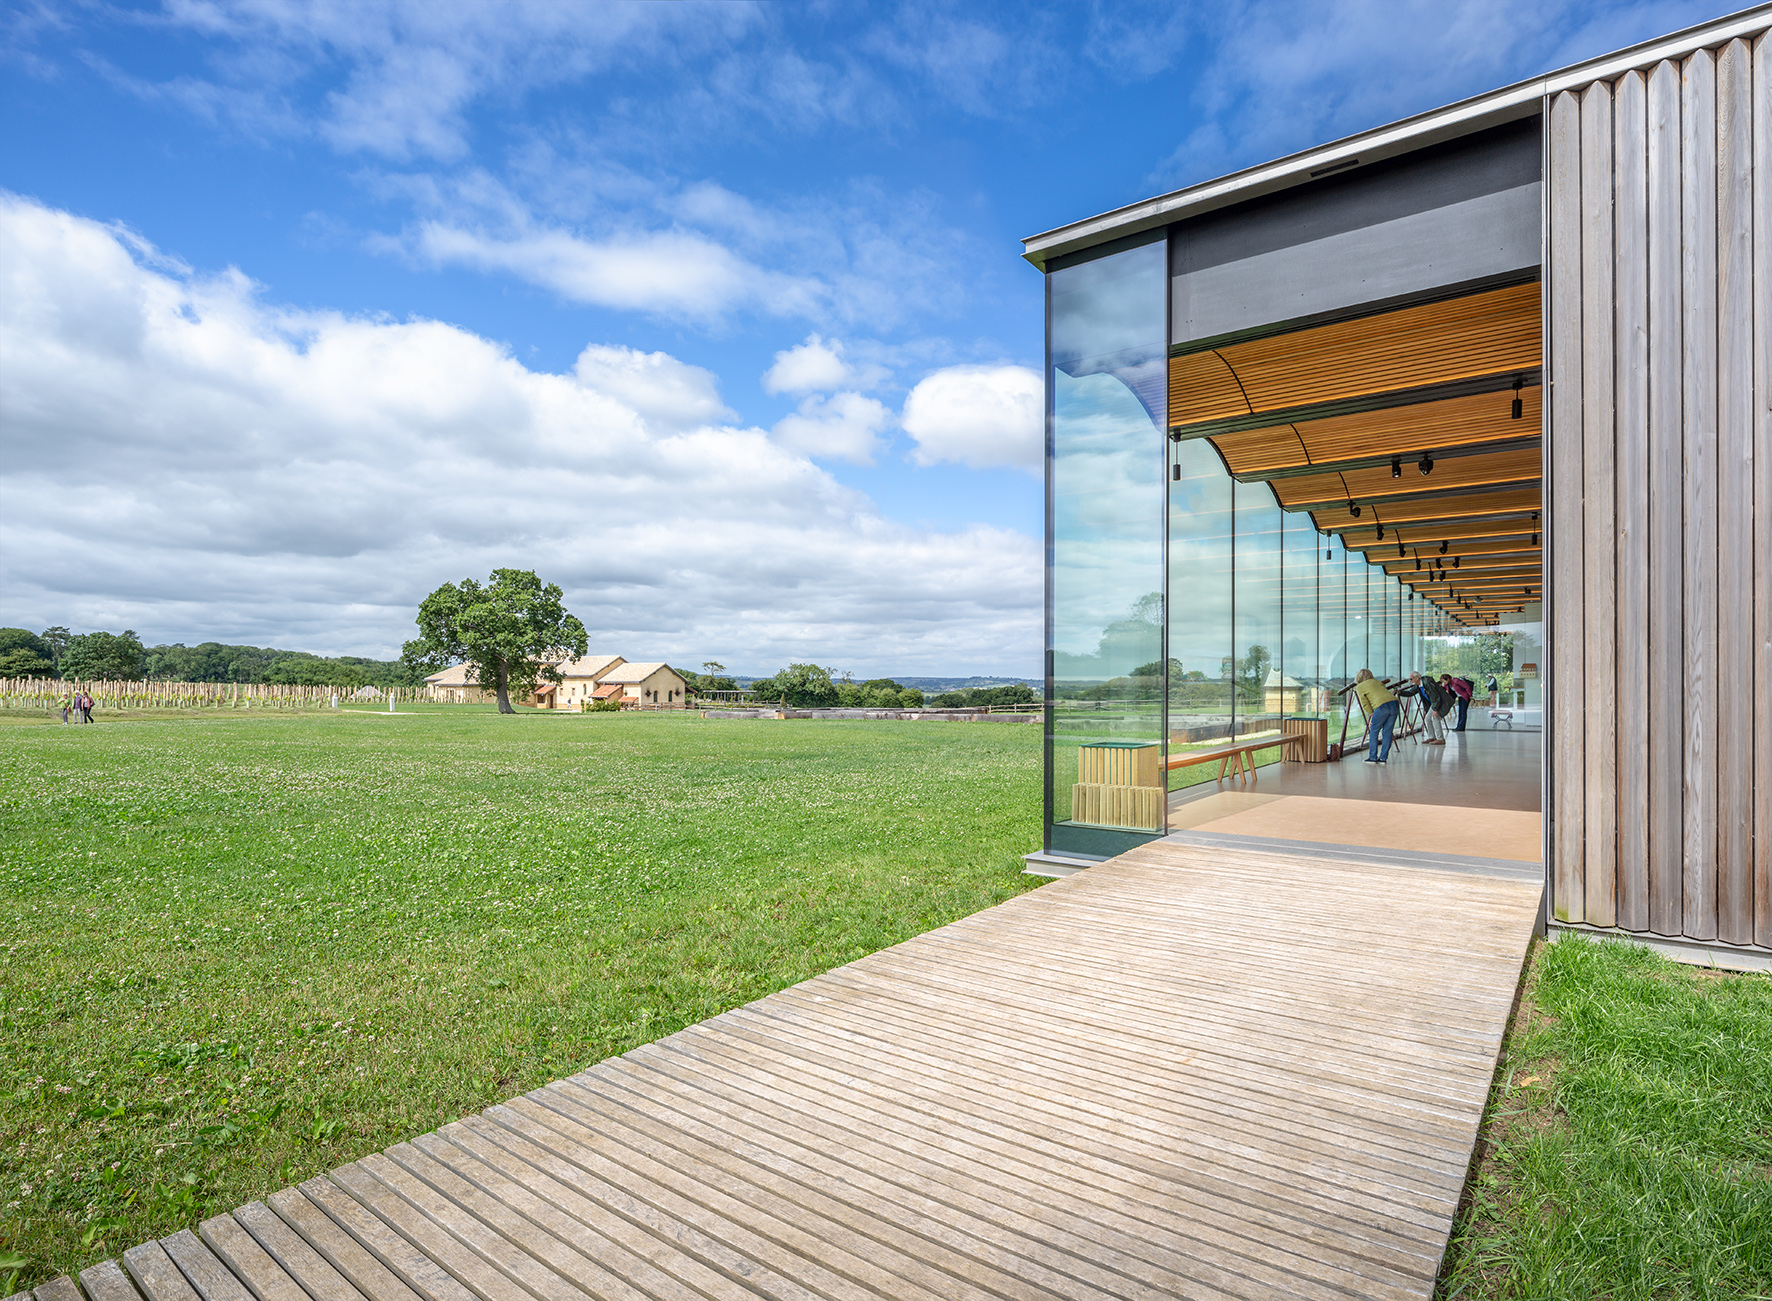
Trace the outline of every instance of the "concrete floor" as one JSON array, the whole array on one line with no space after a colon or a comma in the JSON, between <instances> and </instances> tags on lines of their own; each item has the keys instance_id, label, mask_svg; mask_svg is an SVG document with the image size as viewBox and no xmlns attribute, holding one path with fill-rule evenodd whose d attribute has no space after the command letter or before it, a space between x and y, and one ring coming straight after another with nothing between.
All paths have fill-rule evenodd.
<instances>
[{"instance_id":1,"label":"concrete floor","mask_svg":"<svg viewBox=\"0 0 1772 1301\"><path fill-rule=\"evenodd\" d=\"M1234 778L1170 796L1169 828L1325 843L1413 850L1535 862L1542 859L1540 763L1541 733L1468 732L1449 734L1446 746L1426 746L1411 738L1394 747L1387 765L1366 764L1360 754L1334 764L1277 763L1260 768L1256 779L1244 785Z\"/></svg>"}]
</instances>

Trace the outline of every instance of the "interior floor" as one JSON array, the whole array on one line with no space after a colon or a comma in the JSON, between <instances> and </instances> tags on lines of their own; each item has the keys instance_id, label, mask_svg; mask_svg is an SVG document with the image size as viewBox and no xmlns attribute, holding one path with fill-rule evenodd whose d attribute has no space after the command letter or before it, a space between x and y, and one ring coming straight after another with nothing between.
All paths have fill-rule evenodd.
<instances>
[{"instance_id":1,"label":"interior floor","mask_svg":"<svg viewBox=\"0 0 1772 1301\"><path fill-rule=\"evenodd\" d=\"M1255 779L1244 784L1234 778L1170 795L1168 828L1536 862L1542 862L1541 734L1467 731L1449 734L1445 746L1429 746L1412 737L1395 744L1386 765L1367 764L1358 752L1338 763L1275 763L1260 768Z\"/></svg>"}]
</instances>

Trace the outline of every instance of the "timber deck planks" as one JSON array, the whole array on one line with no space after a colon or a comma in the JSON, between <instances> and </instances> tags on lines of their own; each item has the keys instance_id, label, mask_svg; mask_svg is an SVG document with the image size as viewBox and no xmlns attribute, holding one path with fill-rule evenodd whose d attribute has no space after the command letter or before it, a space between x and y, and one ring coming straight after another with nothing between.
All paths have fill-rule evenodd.
<instances>
[{"instance_id":1,"label":"timber deck planks","mask_svg":"<svg viewBox=\"0 0 1772 1301\"><path fill-rule=\"evenodd\" d=\"M1234 1298L1429 1298L1446 1243L1541 895L1538 879L1397 865L1396 856L1211 845L1163 840L690 1028L374 1156L124 1255L133 1283L110 1262L82 1274L90 1301L578 1301L587 1298L777 1298L781 1301Z\"/></svg>"}]
</instances>

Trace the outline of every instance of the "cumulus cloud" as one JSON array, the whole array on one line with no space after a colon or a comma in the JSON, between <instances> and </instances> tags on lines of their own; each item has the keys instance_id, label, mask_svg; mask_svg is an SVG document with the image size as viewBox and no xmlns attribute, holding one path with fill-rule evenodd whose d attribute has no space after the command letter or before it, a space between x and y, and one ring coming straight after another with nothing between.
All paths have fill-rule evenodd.
<instances>
[{"instance_id":1,"label":"cumulus cloud","mask_svg":"<svg viewBox=\"0 0 1772 1301\"><path fill-rule=\"evenodd\" d=\"M880 434L891 425L891 412L879 401L854 392L840 392L828 398L810 397L802 402L797 412L779 421L774 428L774 438L782 447L819 459L840 460L863 465L872 465L881 445Z\"/></svg>"},{"instance_id":2,"label":"cumulus cloud","mask_svg":"<svg viewBox=\"0 0 1772 1301\"><path fill-rule=\"evenodd\" d=\"M842 356L842 343L836 340L827 342L814 332L801 344L776 353L774 363L762 378L764 390L772 394L789 393L828 392L839 388L850 381L853 372Z\"/></svg>"},{"instance_id":3,"label":"cumulus cloud","mask_svg":"<svg viewBox=\"0 0 1772 1301\"><path fill-rule=\"evenodd\" d=\"M783 435L729 424L713 375L665 354L594 345L564 375L529 370L500 345L445 323L281 310L238 271L205 277L147 265L112 228L0 193L0 555L0 622L136 628L150 638L231 640L387 656L409 635L417 601L440 582L515 564L561 583L599 646L633 656L719 660L760 671L809 657L888 672L1029 669L1039 658L1039 545L1021 533L980 527L942 533L902 527L816 466ZM884 409L857 394L841 394L806 413L828 455L884 428Z\"/></svg>"},{"instance_id":4,"label":"cumulus cloud","mask_svg":"<svg viewBox=\"0 0 1772 1301\"><path fill-rule=\"evenodd\" d=\"M944 368L922 379L905 398L901 424L917 445L912 454L917 463L925 466L948 460L977 468L1012 467L1039 473L1043 462L1043 391L1040 374L1025 367L967 365Z\"/></svg>"},{"instance_id":5,"label":"cumulus cloud","mask_svg":"<svg viewBox=\"0 0 1772 1301\"><path fill-rule=\"evenodd\" d=\"M712 239L685 231L643 231L595 241L555 229L529 230L503 237L434 220L419 225L413 243L418 255L434 264L459 264L482 270L506 271L572 301L663 316L699 319L720 316L739 307L754 307L778 316L815 314L822 293L816 281L762 269Z\"/></svg>"},{"instance_id":6,"label":"cumulus cloud","mask_svg":"<svg viewBox=\"0 0 1772 1301\"><path fill-rule=\"evenodd\" d=\"M891 372L877 361L857 361L841 339L826 339L814 332L801 344L776 353L774 362L762 378L763 389L772 394L827 393L842 388L863 390L875 387L889 379ZM880 350L877 344L871 347L877 354Z\"/></svg>"}]
</instances>

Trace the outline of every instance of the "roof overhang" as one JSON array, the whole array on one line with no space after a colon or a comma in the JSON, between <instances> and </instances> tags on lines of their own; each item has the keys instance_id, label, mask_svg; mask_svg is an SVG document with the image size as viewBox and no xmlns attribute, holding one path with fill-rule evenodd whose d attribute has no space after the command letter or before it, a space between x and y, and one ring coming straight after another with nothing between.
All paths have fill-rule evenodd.
<instances>
[{"instance_id":1,"label":"roof overhang","mask_svg":"<svg viewBox=\"0 0 1772 1301\"><path fill-rule=\"evenodd\" d=\"M1305 183L1330 173L1338 173L1540 113L1545 97L1762 30L1772 23L1771 2L1366 132L1048 231L1024 240L1024 258L1042 271L1052 259Z\"/></svg>"}]
</instances>

